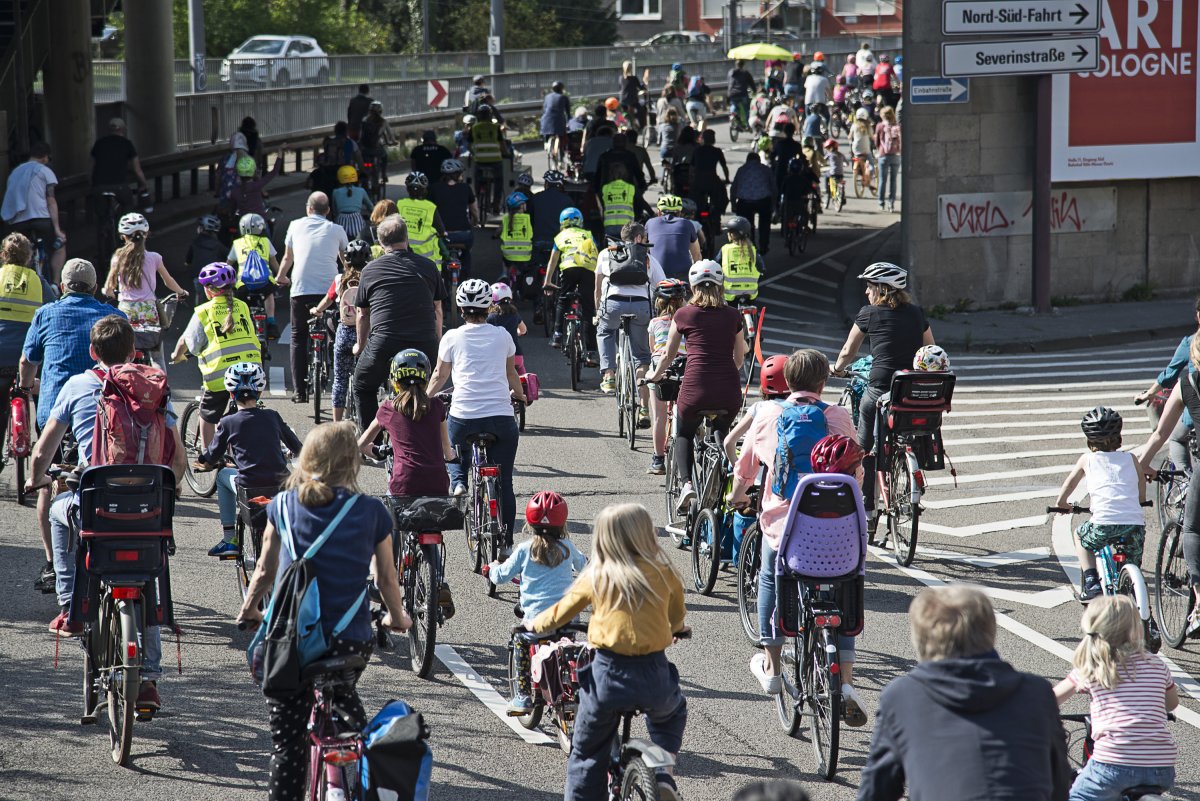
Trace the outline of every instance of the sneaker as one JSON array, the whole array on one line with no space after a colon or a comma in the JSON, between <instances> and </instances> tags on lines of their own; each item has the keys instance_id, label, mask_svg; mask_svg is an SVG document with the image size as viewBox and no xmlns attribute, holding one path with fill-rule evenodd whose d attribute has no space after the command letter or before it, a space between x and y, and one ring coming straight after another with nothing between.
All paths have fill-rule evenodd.
<instances>
[{"instance_id":1,"label":"sneaker","mask_svg":"<svg viewBox=\"0 0 1200 801\"><path fill-rule=\"evenodd\" d=\"M306 391L296 391L290 398L291 402L298 404L306 404L308 401L308 396Z\"/></svg>"},{"instance_id":2,"label":"sneaker","mask_svg":"<svg viewBox=\"0 0 1200 801\"><path fill-rule=\"evenodd\" d=\"M1200 639L1200 610L1196 610L1189 619L1185 635L1186 639Z\"/></svg>"},{"instance_id":3,"label":"sneaker","mask_svg":"<svg viewBox=\"0 0 1200 801\"><path fill-rule=\"evenodd\" d=\"M550 346L555 349L561 349L562 345L562 334L555 332L552 336Z\"/></svg>"},{"instance_id":4,"label":"sneaker","mask_svg":"<svg viewBox=\"0 0 1200 801\"><path fill-rule=\"evenodd\" d=\"M268 340L275 341L279 339L280 331L277 324L268 322L266 326L266 332Z\"/></svg>"},{"instance_id":5,"label":"sneaker","mask_svg":"<svg viewBox=\"0 0 1200 801\"><path fill-rule=\"evenodd\" d=\"M535 325L540 325L544 323L544 315L541 309L534 309L533 321Z\"/></svg>"},{"instance_id":6,"label":"sneaker","mask_svg":"<svg viewBox=\"0 0 1200 801\"><path fill-rule=\"evenodd\" d=\"M523 693L517 693L509 702L506 708L506 712L509 717L523 716L532 712L533 706L531 698L527 695Z\"/></svg>"},{"instance_id":7,"label":"sneaker","mask_svg":"<svg viewBox=\"0 0 1200 801\"><path fill-rule=\"evenodd\" d=\"M1079 599L1082 602L1086 603L1102 594L1103 590L1097 574L1093 571L1089 571L1084 574Z\"/></svg>"},{"instance_id":8,"label":"sneaker","mask_svg":"<svg viewBox=\"0 0 1200 801\"><path fill-rule=\"evenodd\" d=\"M864 726L867 722L867 716L852 685L842 684L843 719L847 726L856 728Z\"/></svg>"},{"instance_id":9,"label":"sneaker","mask_svg":"<svg viewBox=\"0 0 1200 801\"><path fill-rule=\"evenodd\" d=\"M455 614L455 608L450 588L448 584L443 582L439 591L438 602L442 612L442 618L443 622L450 620Z\"/></svg>"},{"instance_id":10,"label":"sneaker","mask_svg":"<svg viewBox=\"0 0 1200 801\"><path fill-rule=\"evenodd\" d=\"M696 499L696 493L692 483L689 480L683 487L676 507L676 511L681 514L685 513Z\"/></svg>"},{"instance_id":11,"label":"sneaker","mask_svg":"<svg viewBox=\"0 0 1200 801\"><path fill-rule=\"evenodd\" d=\"M43 567L39 572L38 576L33 585L35 589L47 594L55 591L55 581L56 577L52 561L47 561Z\"/></svg>"},{"instance_id":12,"label":"sneaker","mask_svg":"<svg viewBox=\"0 0 1200 801\"><path fill-rule=\"evenodd\" d=\"M208 556L213 557L223 558L235 556L239 553L240 548L237 544L223 540L208 550Z\"/></svg>"},{"instance_id":13,"label":"sneaker","mask_svg":"<svg viewBox=\"0 0 1200 801\"><path fill-rule=\"evenodd\" d=\"M60 637L73 637L78 636L83 632L83 627L82 623L75 623L69 622L69 608L63 607L58 615L49 623L48 630L52 633Z\"/></svg>"},{"instance_id":14,"label":"sneaker","mask_svg":"<svg viewBox=\"0 0 1200 801\"><path fill-rule=\"evenodd\" d=\"M891 212L895 212L896 210L895 204L894 202L889 204L889 208L888 211Z\"/></svg>"},{"instance_id":15,"label":"sneaker","mask_svg":"<svg viewBox=\"0 0 1200 801\"><path fill-rule=\"evenodd\" d=\"M758 681L767 695L779 695L783 685L783 680L767 672L767 655L760 652L750 658L750 671Z\"/></svg>"},{"instance_id":16,"label":"sneaker","mask_svg":"<svg viewBox=\"0 0 1200 801\"><path fill-rule=\"evenodd\" d=\"M651 428L651 422L648 410L646 407L639 407L637 418L637 428L643 430Z\"/></svg>"},{"instance_id":17,"label":"sneaker","mask_svg":"<svg viewBox=\"0 0 1200 801\"><path fill-rule=\"evenodd\" d=\"M650 465L646 472L651 475L665 475L665 458L662 456L652 456Z\"/></svg>"},{"instance_id":18,"label":"sneaker","mask_svg":"<svg viewBox=\"0 0 1200 801\"><path fill-rule=\"evenodd\" d=\"M605 375L600 382L600 390L606 394L613 394L616 390L616 380L614 375Z\"/></svg>"},{"instance_id":19,"label":"sneaker","mask_svg":"<svg viewBox=\"0 0 1200 801\"><path fill-rule=\"evenodd\" d=\"M466 487L463 483L459 482L454 484L451 492L452 496L457 497L461 497L466 495Z\"/></svg>"},{"instance_id":20,"label":"sneaker","mask_svg":"<svg viewBox=\"0 0 1200 801\"><path fill-rule=\"evenodd\" d=\"M135 708L142 709L149 709L156 712L161 706L161 699L157 690L156 681L142 681L140 685L138 696L134 704Z\"/></svg>"},{"instance_id":21,"label":"sneaker","mask_svg":"<svg viewBox=\"0 0 1200 801\"><path fill-rule=\"evenodd\" d=\"M586 367L595 368L599 367L599 361L598 354L594 351L585 351L584 358Z\"/></svg>"}]
</instances>

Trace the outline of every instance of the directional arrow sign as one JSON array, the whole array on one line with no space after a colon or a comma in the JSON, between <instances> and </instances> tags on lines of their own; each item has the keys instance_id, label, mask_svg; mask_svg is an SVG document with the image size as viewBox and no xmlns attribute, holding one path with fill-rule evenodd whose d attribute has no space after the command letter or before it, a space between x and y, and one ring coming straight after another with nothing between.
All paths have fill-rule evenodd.
<instances>
[{"instance_id":1,"label":"directional arrow sign","mask_svg":"<svg viewBox=\"0 0 1200 801\"><path fill-rule=\"evenodd\" d=\"M969 101L969 81L965 79L934 77L912 77L907 80L911 104L920 104L964 103Z\"/></svg>"},{"instance_id":2,"label":"directional arrow sign","mask_svg":"<svg viewBox=\"0 0 1200 801\"><path fill-rule=\"evenodd\" d=\"M955 43L942 43L942 75L958 77L1087 72L1098 69L1099 40L1098 36L1086 36Z\"/></svg>"},{"instance_id":3,"label":"directional arrow sign","mask_svg":"<svg viewBox=\"0 0 1200 801\"><path fill-rule=\"evenodd\" d=\"M427 90L427 101L430 108L444 108L448 106L448 91L444 81L438 80L429 80Z\"/></svg>"},{"instance_id":4,"label":"directional arrow sign","mask_svg":"<svg viewBox=\"0 0 1200 801\"><path fill-rule=\"evenodd\" d=\"M945 0L943 5L942 34L951 35L1086 33L1098 31L1101 23L1100 0Z\"/></svg>"}]
</instances>

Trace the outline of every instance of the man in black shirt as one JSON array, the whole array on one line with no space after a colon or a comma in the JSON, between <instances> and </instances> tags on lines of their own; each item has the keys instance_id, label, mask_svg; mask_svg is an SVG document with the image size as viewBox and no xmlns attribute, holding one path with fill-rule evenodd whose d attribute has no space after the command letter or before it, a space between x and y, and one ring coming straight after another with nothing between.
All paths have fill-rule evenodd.
<instances>
[{"instance_id":1,"label":"man in black shirt","mask_svg":"<svg viewBox=\"0 0 1200 801\"><path fill-rule=\"evenodd\" d=\"M708 209L719 222L729 202L725 186L730 182L729 171L723 151L715 145L715 133L711 128L702 132L701 137L702 144L695 149L692 156L692 176L691 197L700 209ZM723 170L724 182L717 175L718 165Z\"/></svg>"},{"instance_id":2,"label":"man in black shirt","mask_svg":"<svg viewBox=\"0 0 1200 801\"><path fill-rule=\"evenodd\" d=\"M377 228L377 236L385 254L367 265L362 272L356 299L359 315L354 352L358 359L354 377L354 386L359 402L360 424L364 430L374 420L378 407L377 392L387 376L391 359L397 353L410 347L420 350L435 362L442 328L442 302L446 297L446 290L439 271L434 262L409 250L407 225L399 214L386 217Z\"/></svg>"},{"instance_id":3,"label":"man in black shirt","mask_svg":"<svg viewBox=\"0 0 1200 801\"><path fill-rule=\"evenodd\" d=\"M434 203L445 227L447 241L451 245L462 245L460 282L471 276L471 251L474 241L473 229L479 217L479 210L475 194L471 186L462 180L464 166L459 160L451 158L441 163L441 181L430 186L428 199Z\"/></svg>"},{"instance_id":4,"label":"man in black shirt","mask_svg":"<svg viewBox=\"0 0 1200 801\"><path fill-rule=\"evenodd\" d=\"M727 91L730 107L737 115L743 127L748 127L748 121L750 97L756 90L757 86L753 77L745 68L745 61L736 59L734 67L728 72L728 87Z\"/></svg>"},{"instance_id":5,"label":"man in black shirt","mask_svg":"<svg viewBox=\"0 0 1200 801\"><path fill-rule=\"evenodd\" d=\"M125 121L120 118L112 118L108 126L109 133L96 141L91 151L93 162L92 189L95 194L105 191L115 192L123 212L133 207L133 199L127 181L128 170L132 169L137 178L141 193L147 192L147 184L134 144L128 139Z\"/></svg>"},{"instance_id":6,"label":"man in black shirt","mask_svg":"<svg viewBox=\"0 0 1200 801\"><path fill-rule=\"evenodd\" d=\"M369 84L363 84L358 86L358 92L349 102L347 109L347 121L350 137L356 141L359 139L363 119L367 114L373 100L369 95Z\"/></svg>"},{"instance_id":7,"label":"man in black shirt","mask_svg":"<svg viewBox=\"0 0 1200 801\"><path fill-rule=\"evenodd\" d=\"M436 131L427 130L422 133L422 144L414 148L411 153L411 159L412 171L421 172L427 176L432 183L438 181L441 175L441 167L444 162L453 158L453 154L445 147L438 143Z\"/></svg>"}]
</instances>

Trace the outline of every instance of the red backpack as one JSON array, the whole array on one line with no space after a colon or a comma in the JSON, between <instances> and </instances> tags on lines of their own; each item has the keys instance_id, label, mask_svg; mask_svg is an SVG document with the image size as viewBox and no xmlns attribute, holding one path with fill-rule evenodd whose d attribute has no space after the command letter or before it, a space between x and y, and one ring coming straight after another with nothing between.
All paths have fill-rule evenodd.
<instances>
[{"instance_id":1,"label":"red backpack","mask_svg":"<svg viewBox=\"0 0 1200 801\"><path fill-rule=\"evenodd\" d=\"M166 413L169 391L165 372L153 366L126 363L113 367L109 371L93 370L102 383L97 403L97 413L93 436L91 464L96 465L135 464L155 464L171 466L175 452L175 440L168 430Z\"/></svg>"}]
</instances>

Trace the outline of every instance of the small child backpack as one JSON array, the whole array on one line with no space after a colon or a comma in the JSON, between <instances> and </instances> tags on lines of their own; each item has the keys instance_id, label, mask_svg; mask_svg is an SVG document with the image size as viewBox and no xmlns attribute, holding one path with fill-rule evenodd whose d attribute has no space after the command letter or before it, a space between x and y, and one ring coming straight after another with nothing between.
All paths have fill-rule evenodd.
<instances>
[{"instance_id":1,"label":"small child backpack","mask_svg":"<svg viewBox=\"0 0 1200 801\"><path fill-rule=\"evenodd\" d=\"M802 475L811 472L811 452L816 443L829 433L824 411L829 405L819 400L810 402L775 401L784 408L778 418L776 430L778 441L774 465L774 475L771 490L777 496L790 500Z\"/></svg>"}]
</instances>

